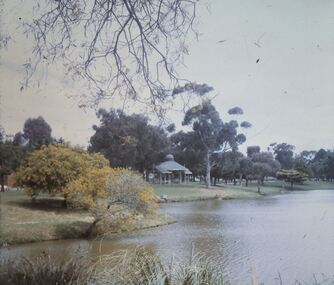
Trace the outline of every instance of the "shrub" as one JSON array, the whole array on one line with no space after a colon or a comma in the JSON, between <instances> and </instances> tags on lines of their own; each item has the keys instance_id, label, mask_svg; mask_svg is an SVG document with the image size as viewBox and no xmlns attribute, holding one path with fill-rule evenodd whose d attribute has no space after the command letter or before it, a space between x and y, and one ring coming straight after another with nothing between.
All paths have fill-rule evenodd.
<instances>
[{"instance_id":1,"label":"shrub","mask_svg":"<svg viewBox=\"0 0 334 285\"><path fill-rule=\"evenodd\" d=\"M34 259L22 258L18 262L8 261L2 264L0 272L0 284L17 285L48 285L52 284L63 285L83 285L87 284L93 275L93 271L94 267L92 263L86 259L77 257L67 261L59 262L54 259L47 253L44 253Z\"/></svg>"},{"instance_id":2,"label":"shrub","mask_svg":"<svg viewBox=\"0 0 334 285\"><path fill-rule=\"evenodd\" d=\"M35 151L30 155L25 164L19 168L15 175L15 180L19 186L23 187L27 194L34 198L41 192L48 193L51 195L58 193L63 194L62 191L67 184L81 175L83 175L92 168L100 168L108 166L108 161L100 154L90 154L78 148L73 148L66 145L58 144L60 145L52 145L44 146L40 149Z\"/></svg>"}]
</instances>

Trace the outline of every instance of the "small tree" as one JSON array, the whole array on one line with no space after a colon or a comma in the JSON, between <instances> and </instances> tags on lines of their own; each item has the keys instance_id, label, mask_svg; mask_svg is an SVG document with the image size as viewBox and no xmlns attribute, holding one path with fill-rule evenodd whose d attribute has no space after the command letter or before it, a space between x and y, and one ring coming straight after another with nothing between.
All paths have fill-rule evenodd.
<instances>
[{"instance_id":1,"label":"small tree","mask_svg":"<svg viewBox=\"0 0 334 285\"><path fill-rule=\"evenodd\" d=\"M143 214L153 213L157 206L157 201L156 196L151 186L146 182L142 178L139 174L127 169L106 167L99 169L93 169L75 179L68 184L64 191L68 198L69 205L76 208L83 208L89 210L93 215L95 220L88 230L87 234L89 235L94 226L103 219L107 220L113 224L125 219L126 220L132 216L140 213Z\"/></svg>"},{"instance_id":2,"label":"small tree","mask_svg":"<svg viewBox=\"0 0 334 285\"><path fill-rule=\"evenodd\" d=\"M248 186L249 176L250 175L252 174L253 163L249 157L243 157L239 159L239 165L240 175L240 179L239 183L241 186L242 178L243 177L245 177L246 183L246 187Z\"/></svg>"},{"instance_id":3,"label":"small tree","mask_svg":"<svg viewBox=\"0 0 334 285\"><path fill-rule=\"evenodd\" d=\"M64 145L50 145L48 146L44 146L39 150L34 151L28 158L25 164L22 165L15 174L15 179L18 185L24 188L27 194L34 198L41 192L48 193L51 195L58 194L56 193L63 195L66 202L66 193L62 192L68 183L80 176L86 174L90 169L108 167L108 162L101 154L89 154L81 149L77 149Z\"/></svg>"},{"instance_id":4,"label":"small tree","mask_svg":"<svg viewBox=\"0 0 334 285\"><path fill-rule=\"evenodd\" d=\"M258 180L258 184L264 184L264 181L265 177L270 176L275 176L276 172L280 169L280 165L278 161L274 160L273 155L269 152L257 152L252 155L251 159L252 163L252 176Z\"/></svg>"},{"instance_id":5,"label":"small tree","mask_svg":"<svg viewBox=\"0 0 334 285\"><path fill-rule=\"evenodd\" d=\"M296 170L287 170L281 169L283 170L278 171L276 175L276 176L279 180L283 180L287 182L291 183L291 189L293 189L294 183L302 183L302 182L307 180L308 177L307 174L300 172Z\"/></svg>"}]
</instances>

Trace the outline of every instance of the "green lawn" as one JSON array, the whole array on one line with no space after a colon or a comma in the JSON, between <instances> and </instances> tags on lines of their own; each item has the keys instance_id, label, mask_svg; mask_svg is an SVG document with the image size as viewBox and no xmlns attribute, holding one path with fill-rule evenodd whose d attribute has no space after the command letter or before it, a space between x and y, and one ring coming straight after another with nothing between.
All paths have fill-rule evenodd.
<instances>
[{"instance_id":1,"label":"green lawn","mask_svg":"<svg viewBox=\"0 0 334 285\"><path fill-rule=\"evenodd\" d=\"M208 190L204 184L197 183L193 183L178 185L153 185L155 191L158 196L167 195L169 201L186 201L217 198L228 199L236 199L259 198L264 196L262 195L269 195L278 194L286 191L290 191L290 184L280 181L275 181L271 182L267 181L264 186L260 186L260 190L261 194L258 193L258 185L255 183L249 183L248 188L244 185L220 184L209 189ZM328 189L334 189L334 183L309 181L301 185L295 185L293 190L305 190Z\"/></svg>"},{"instance_id":2,"label":"green lawn","mask_svg":"<svg viewBox=\"0 0 334 285\"><path fill-rule=\"evenodd\" d=\"M0 194L0 249L2 245L20 243L33 242L71 238L76 238L85 237L88 229L94 220L93 216L87 211L67 209L62 206L63 199L55 197L50 198L48 195L40 195L37 199L35 203L32 203L29 197L22 191L8 191ZM121 228L114 229L115 232L124 231L128 231L157 226L174 222L172 218L164 214L157 213L145 217L139 216L127 223L122 224ZM103 225L99 225L99 232L103 232Z\"/></svg>"}]
</instances>

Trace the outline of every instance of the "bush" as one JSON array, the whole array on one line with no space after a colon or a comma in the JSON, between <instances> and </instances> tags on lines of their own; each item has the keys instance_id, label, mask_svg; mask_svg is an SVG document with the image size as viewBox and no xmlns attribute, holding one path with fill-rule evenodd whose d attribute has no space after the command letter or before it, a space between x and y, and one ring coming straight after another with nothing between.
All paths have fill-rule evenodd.
<instances>
[{"instance_id":1,"label":"bush","mask_svg":"<svg viewBox=\"0 0 334 285\"><path fill-rule=\"evenodd\" d=\"M44 253L34 259L22 258L17 262L7 262L1 265L0 276L0 284L17 285L48 285L52 284L63 285L84 285L88 283L92 276L94 267L92 263L85 258L85 261L82 256L81 258L75 258L68 261L60 262L60 263L53 259L51 257L48 253Z\"/></svg>"},{"instance_id":2,"label":"bush","mask_svg":"<svg viewBox=\"0 0 334 285\"><path fill-rule=\"evenodd\" d=\"M19 186L23 187L27 194L33 198L43 191L52 195L59 193L62 194L63 188L67 186L68 183L74 180L81 175L85 175L85 173L91 169L107 167L109 163L101 154L90 154L78 148L73 148L66 145L58 144L60 145L54 145L44 146L40 149L35 151L30 155L25 164L19 168L15 175L15 180Z\"/></svg>"},{"instance_id":3,"label":"bush","mask_svg":"<svg viewBox=\"0 0 334 285\"><path fill-rule=\"evenodd\" d=\"M93 214L95 220L87 232L88 237L98 222L103 221L99 227L98 234L109 232L129 222L132 218L141 214L145 215L153 213L157 207L157 199L152 187L137 173L127 169L106 167L99 169L92 169L69 183L63 191L67 198L68 205L74 208L82 208L88 210Z\"/></svg>"}]
</instances>

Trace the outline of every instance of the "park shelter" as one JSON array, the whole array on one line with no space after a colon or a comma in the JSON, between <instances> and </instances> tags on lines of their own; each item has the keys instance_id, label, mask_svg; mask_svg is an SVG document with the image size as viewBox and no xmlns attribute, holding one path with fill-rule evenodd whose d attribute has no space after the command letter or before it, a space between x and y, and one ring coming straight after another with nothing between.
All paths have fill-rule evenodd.
<instances>
[{"instance_id":1,"label":"park shelter","mask_svg":"<svg viewBox=\"0 0 334 285\"><path fill-rule=\"evenodd\" d=\"M165 158L164 161L159 164L155 166L155 177L154 181L159 183L160 184L169 184L174 183L178 184L185 183L189 181L192 175L192 172L187 168L178 163L174 160L174 156L172 154L168 154Z\"/></svg>"}]
</instances>

